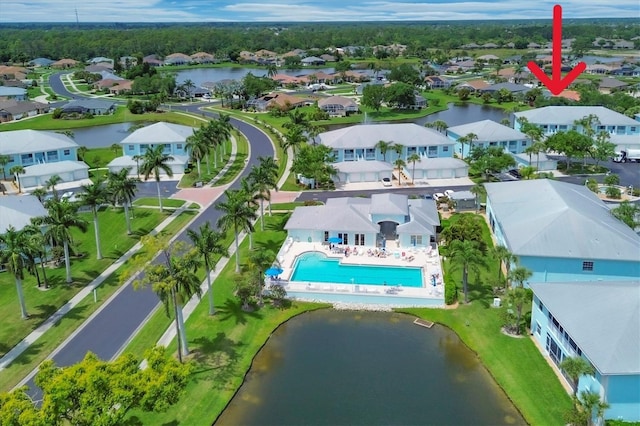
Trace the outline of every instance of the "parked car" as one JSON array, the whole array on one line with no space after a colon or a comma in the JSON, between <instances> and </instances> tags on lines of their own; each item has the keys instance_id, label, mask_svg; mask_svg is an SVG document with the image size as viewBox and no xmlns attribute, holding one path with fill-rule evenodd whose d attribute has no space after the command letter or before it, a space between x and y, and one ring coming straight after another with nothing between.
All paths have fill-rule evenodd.
<instances>
[{"instance_id":1,"label":"parked car","mask_svg":"<svg viewBox=\"0 0 640 426\"><path fill-rule=\"evenodd\" d=\"M433 197L436 201L440 201L446 197L444 193L435 193L434 192Z\"/></svg>"},{"instance_id":2,"label":"parked car","mask_svg":"<svg viewBox=\"0 0 640 426\"><path fill-rule=\"evenodd\" d=\"M388 187L392 186L391 179L387 177L385 177L381 179L381 181L384 187Z\"/></svg>"},{"instance_id":3,"label":"parked car","mask_svg":"<svg viewBox=\"0 0 640 426\"><path fill-rule=\"evenodd\" d=\"M445 190L444 193L445 196L449 198L451 197L451 195L455 192L452 190Z\"/></svg>"},{"instance_id":4,"label":"parked car","mask_svg":"<svg viewBox=\"0 0 640 426\"><path fill-rule=\"evenodd\" d=\"M509 174L514 177L518 179L522 178L521 177L521 174L518 169L512 169L508 171L508 175Z\"/></svg>"},{"instance_id":5,"label":"parked car","mask_svg":"<svg viewBox=\"0 0 640 426\"><path fill-rule=\"evenodd\" d=\"M62 194L61 199L65 200L66 199L71 199L73 197L74 193L74 192L69 191Z\"/></svg>"},{"instance_id":6,"label":"parked car","mask_svg":"<svg viewBox=\"0 0 640 426\"><path fill-rule=\"evenodd\" d=\"M423 197L425 199L434 199L434 196L431 194L424 194Z\"/></svg>"}]
</instances>

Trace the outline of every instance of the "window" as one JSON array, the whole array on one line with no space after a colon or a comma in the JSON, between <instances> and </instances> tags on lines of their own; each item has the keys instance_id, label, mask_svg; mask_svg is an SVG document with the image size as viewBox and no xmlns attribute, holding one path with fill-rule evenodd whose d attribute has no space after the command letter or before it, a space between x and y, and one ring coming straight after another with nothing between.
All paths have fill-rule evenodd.
<instances>
[{"instance_id":1,"label":"window","mask_svg":"<svg viewBox=\"0 0 640 426\"><path fill-rule=\"evenodd\" d=\"M538 306L541 312L545 311L544 310L544 306L541 300L538 299Z\"/></svg>"},{"instance_id":2,"label":"window","mask_svg":"<svg viewBox=\"0 0 640 426\"><path fill-rule=\"evenodd\" d=\"M444 152L448 152L449 150L449 146L445 145L443 146L442 147L442 151Z\"/></svg>"},{"instance_id":3,"label":"window","mask_svg":"<svg viewBox=\"0 0 640 426\"><path fill-rule=\"evenodd\" d=\"M411 235L410 238L411 244L414 246L418 245L422 245L422 235Z\"/></svg>"},{"instance_id":4,"label":"window","mask_svg":"<svg viewBox=\"0 0 640 426\"><path fill-rule=\"evenodd\" d=\"M365 245L365 235L363 234L355 234L355 245L359 245L361 246Z\"/></svg>"},{"instance_id":5,"label":"window","mask_svg":"<svg viewBox=\"0 0 640 426\"><path fill-rule=\"evenodd\" d=\"M134 149L134 145L128 145L128 149L129 151L133 151Z\"/></svg>"},{"instance_id":6,"label":"window","mask_svg":"<svg viewBox=\"0 0 640 426\"><path fill-rule=\"evenodd\" d=\"M322 241L327 242L328 242L329 237L329 233L328 231L324 231L324 240Z\"/></svg>"},{"instance_id":7,"label":"window","mask_svg":"<svg viewBox=\"0 0 640 426\"><path fill-rule=\"evenodd\" d=\"M633 126L630 127L630 132L633 133L635 133L637 129L637 127Z\"/></svg>"},{"instance_id":8,"label":"window","mask_svg":"<svg viewBox=\"0 0 640 426\"><path fill-rule=\"evenodd\" d=\"M437 146L429 146L428 149L428 156L431 157L436 157L438 152L438 150Z\"/></svg>"},{"instance_id":9,"label":"window","mask_svg":"<svg viewBox=\"0 0 640 426\"><path fill-rule=\"evenodd\" d=\"M539 335L541 334L541 326L536 320L535 329L535 333Z\"/></svg>"},{"instance_id":10,"label":"window","mask_svg":"<svg viewBox=\"0 0 640 426\"><path fill-rule=\"evenodd\" d=\"M373 148L367 148L365 152L366 158L368 160L375 160L376 156L375 149Z\"/></svg>"},{"instance_id":11,"label":"window","mask_svg":"<svg viewBox=\"0 0 640 426\"><path fill-rule=\"evenodd\" d=\"M522 141L522 147L526 147L528 144L528 142L526 141Z\"/></svg>"},{"instance_id":12,"label":"window","mask_svg":"<svg viewBox=\"0 0 640 426\"><path fill-rule=\"evenodd\" d=\"M497 142L489 142L489 146L497 146Z\"/></svg>"},{"instance_id":13,"label":"window","mask_svg":"<svg viewBox=\"0 0 640 426\"><path fill-rule=\"evenodd\" d=\"M341 238L342 240L342 244L346 245L350 244L348 242L348 233L338 233L338 238Z\"/></svg>"},{"instance_id":14,"label":"window","mask_svg":"<svg viewBox=\"0 0 640 426\"><path fill-rule=\"evenodd\" d=\"M65 149L63 152L63 155L68 156L66 155L70 155L70 151L69 149Z\"/></svg>"},{"instance_id":15,"label":"window","mask_svg":"<svg viewBox=\"0 0 640 426\"><path fill-rule=\"evenodd\" d=\"M345 149L344 152L344 159L345 161L354 159L354 150L352 149Z\"/></svg>"},{"instance_id":16,"label":"window","mask_svg":"<svg viewBox=\"0 0 640 426\"><path fill-rule=\"evenodd\" d=\"M582 266L582 270L585 271L593 271L594 269L594 262L592 261L583 261Z\"/></svg>"}]
</instances>

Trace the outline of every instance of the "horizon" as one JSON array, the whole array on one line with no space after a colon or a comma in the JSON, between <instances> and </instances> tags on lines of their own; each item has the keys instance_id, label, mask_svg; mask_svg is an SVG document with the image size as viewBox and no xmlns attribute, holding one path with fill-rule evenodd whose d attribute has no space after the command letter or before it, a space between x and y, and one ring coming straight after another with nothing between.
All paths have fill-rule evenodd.
<instances>
[{"instance_id":1,"label":"horizon","mask_svg":"<svg viewBox=\"0 0 640 426\"><path fill-rule=\"evenodd\" d=\"M0 0L0 24L125 24L250 23L280 23L423 22L551 20L553 6L559 2L543 0L534 4L524 0L473 0L432 0L428 3L421 0L352 0L347 3L341 0L311 0L294 2L287 0L259 3L254 0L180 0L139 0L135 2L124 0L114 0L107 2L94 0L77 3L66 0L34 0L28 1ZM640 7L637 0L619 0L614 4L603 4L595 0L567 0L562 3L564 20L607 19L636 19L640 14Z\"/></svg>"}]
</instances>

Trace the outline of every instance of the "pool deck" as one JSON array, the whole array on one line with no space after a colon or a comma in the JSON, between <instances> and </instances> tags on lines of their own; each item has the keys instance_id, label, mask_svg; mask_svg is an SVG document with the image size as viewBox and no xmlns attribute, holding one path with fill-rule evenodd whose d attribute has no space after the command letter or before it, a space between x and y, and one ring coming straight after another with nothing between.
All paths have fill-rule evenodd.
<instances>
[{"instance_id":1,"label":"pool deck","mask_svg":"<svg viewBox=\"0 0 640 426\"><path fill-rule=\"evenodd\" d=\"M336 253L330 250L328 245L318 243L296 242L287 239L279 252L278 259L283 270L280 276L280 284L284 285L289 295L300 300L307 300L333 302L388 305L396 307L409 306L444 306L444 297L443 276L440 257L436 249L432 249L429 253L424 249L387 247L387 257L368 256L367 250L375 251L375 247L367 246L358 246L358 254L346 256L342 253ZM339 258L342 264L387 266L396 267L421 267L423 280L422 287L406 287L391 285L387 286L358 284L330 283L318 282L288 282L292 274L296 258L300 255L309 252L320 252L330 258ZM432 286L431 277L434 273L439 275L436 286ZM268 279L267 285L271 284Z\"/></svg>"}]
</instances>

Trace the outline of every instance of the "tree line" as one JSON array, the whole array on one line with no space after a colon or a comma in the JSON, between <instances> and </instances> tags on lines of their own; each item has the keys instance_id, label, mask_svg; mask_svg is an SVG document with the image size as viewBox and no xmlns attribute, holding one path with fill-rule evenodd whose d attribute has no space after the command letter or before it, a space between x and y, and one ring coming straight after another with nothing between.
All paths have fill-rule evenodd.
<instances>
[{"instance_id":1,"label":"tree line","mask_svg":"<svg viewBox=\"0 0 640 426\"><path fill-rule=\"evenodd\" d=\"M543 44L551 40L552 30L550 21L446 21L442 22L423 22L307 23L291 23L277 29L272 25L249 23L240 24L220 23L145 25L88 25L52 24L6 25L0 26L0 62L21 62L37 57L49 57L55 59L66 57L85 60L98 56L117 58L138 53L143 55L156 54L163 56L176 52L191 54L201 50L212 53L219 57L228 57L232 51L267 49L281 53L297 48L306 49L354 45L367 47L399 43L407 45L407 54L419 56L431 48L451 50L472 42L479 44L490 42L502 45L512 42L520 47L525 47L524 43L535 42ZM565 20L563 27L564 38L576 38L576 48L584 50L590 47L595 38L604 34L612 38L630 39L638 34L638 23L632 20L618 19L614 20Z\"/></svg>"}]
</instances>

